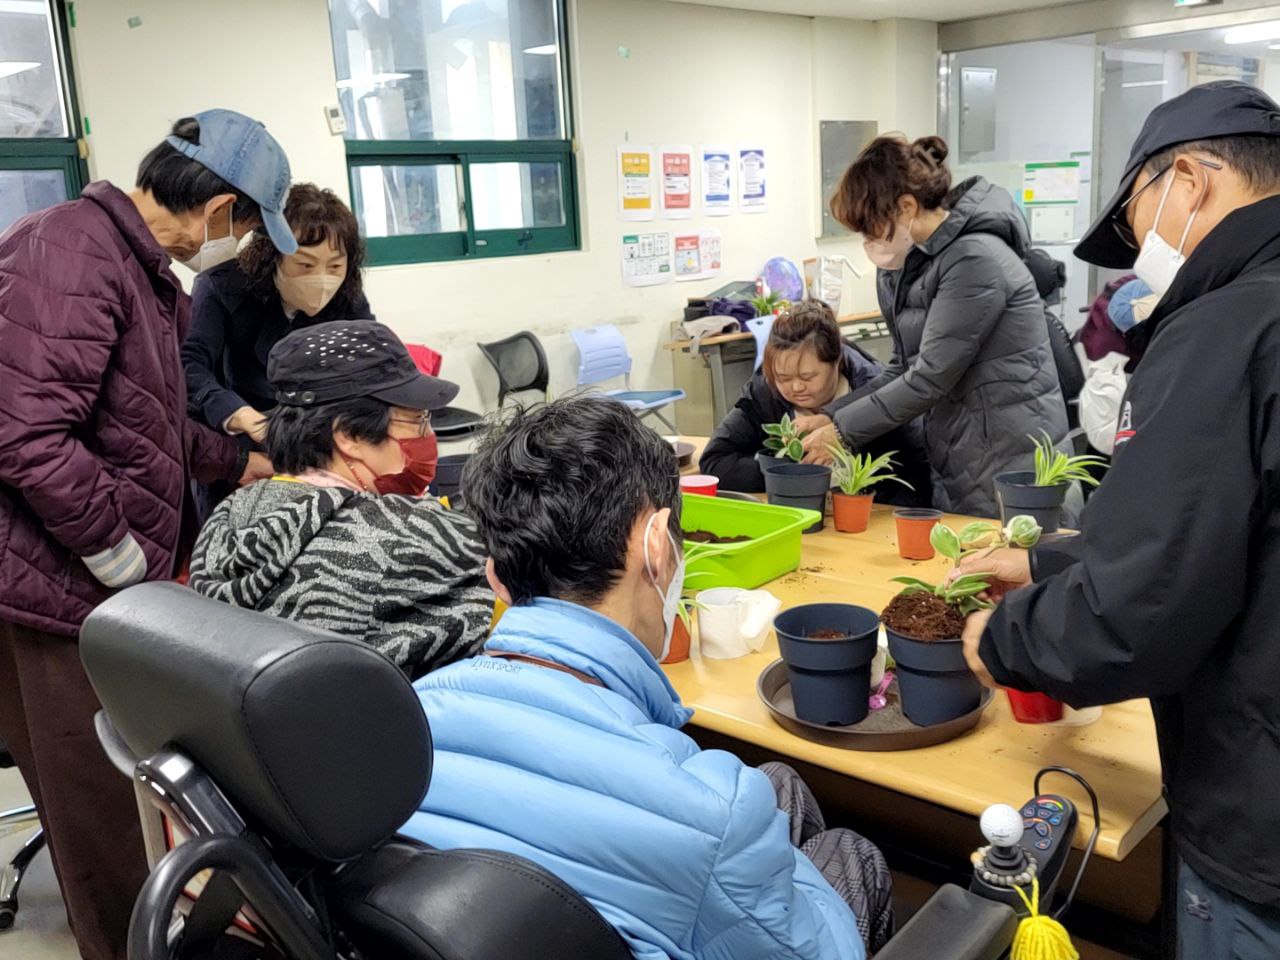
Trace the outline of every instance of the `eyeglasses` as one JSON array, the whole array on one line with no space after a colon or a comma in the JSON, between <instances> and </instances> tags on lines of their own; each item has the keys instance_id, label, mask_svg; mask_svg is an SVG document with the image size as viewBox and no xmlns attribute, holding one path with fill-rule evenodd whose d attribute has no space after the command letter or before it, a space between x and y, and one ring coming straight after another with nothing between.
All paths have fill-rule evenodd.
<instances>
[{"instance_id":1,"label":"eyeglasses","mask_svg":"<svg viewBox=\"0 0 1280 960\"><path fill-rule=\"evenodd\" d=\"M423 411L419 417L414 419L399 418L393 417L388 422L397 423L416 426L418 431L417 436L422 437L426 435L430 428L431 420L431 415L429 411Z\"/></svg>"},{"instance_id":2,"label":"eyeglasses","mask_svg":"<svg viewBox=\"0 0 1280 960\"><path fill-rule=\"evenodd\" d=\"M1127 217L1127 209L1144 191L1171 169L1172 165L1166 167L1154 174L1136 191L1118 207L1111 216L1111 225L1122 242L1131 249L1136 251L1140 249L1140 244ZM1194 158L1202 165L1213 170L1221 170L1223 164L1201 158Z\"/></svg>"}]
</instances>

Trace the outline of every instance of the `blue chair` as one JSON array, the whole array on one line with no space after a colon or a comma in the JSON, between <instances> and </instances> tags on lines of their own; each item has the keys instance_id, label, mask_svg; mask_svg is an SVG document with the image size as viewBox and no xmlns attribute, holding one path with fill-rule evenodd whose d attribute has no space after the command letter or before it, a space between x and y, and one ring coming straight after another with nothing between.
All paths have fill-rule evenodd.
<instances>
[{"instance_id":1,"label":"blue chair","mask_svg":"<svg viewBox=\"0 0 1280 960\"><path fill-rule=\"evenodd\" d=\"M747 326L756 341L756 355L753 370L760 370L762 363L765 349L775 318L773 314L759 317L747 321Z\"/></svg>"},{"instance_id":2,"label":"blue chair","mask_svg":"<svg viewBox=\"0 0 1280 960\"><path fill-rule=\"evenodd\" d=\"M577 382L579 386L595 385L618 377L624 378L625 387L621 389L606 391L605 395L621 401L638 413L640 417L655 416L673 433L679 432L673 423L661 413L661 409L685 398L685 391L678 389L650 390L634 390L629 382L632 362L623 337L615 326L604 325L570 332L579 353L579 362Z\"/></svg>"}]
</instances>

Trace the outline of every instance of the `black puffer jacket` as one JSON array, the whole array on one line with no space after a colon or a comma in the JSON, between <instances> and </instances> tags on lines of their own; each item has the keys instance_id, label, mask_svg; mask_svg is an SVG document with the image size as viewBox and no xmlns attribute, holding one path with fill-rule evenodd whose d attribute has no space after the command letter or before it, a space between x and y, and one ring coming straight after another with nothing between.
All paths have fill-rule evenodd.
<instances>
[{"instance_id":1,"label":"black puffer jacket","mask_svg":"<svg viewBox=\"0 0 1280 960\"><path fill-rule=\"evenodd\" d=\"M926 446L933 475L933 505L954 512L987 516L999 515L994 495L994 475L1008 470L1029 469L1033 460L1030 436L1046 430L1056 443L1065 440L1067 417L1050 346L1043 305L1024 260L1030 246L1024 218L1007 192L975 177L957 186L948 198L949 216L922 247L911 251L902 271L880 271L877 280L881 309L894 337L894 358L870 394L842 408L834 421L849 446L858 447L923 414Z\"/></svg>"},{"instance_id":2,"label":"black puffer jacket","mask_svg":"<svg viewBox=\"0 0 1280 960\"><path fill-rule=\"evenodd\" d=\"M795 409L758 372L745 384L741 397L719 426L703 452L700 462L702 472L717 477L725 489L744 492L759 492L765 489L763 476L755 456L762 449L765 436L763 424L779 422L784 414L795 415ZM912 490L890 482L876 488L878 500L889 505L930 506L929 470L919 423L913 422L897 428L870 443L864 450L875 455L894 452L895 474L911 485ZM867 387L883 370L877 362L849 344L844 344L840 373L850 385L851 393L824 408L829 417L846 404L865 394Z\"/></svg>"}]
</instances>

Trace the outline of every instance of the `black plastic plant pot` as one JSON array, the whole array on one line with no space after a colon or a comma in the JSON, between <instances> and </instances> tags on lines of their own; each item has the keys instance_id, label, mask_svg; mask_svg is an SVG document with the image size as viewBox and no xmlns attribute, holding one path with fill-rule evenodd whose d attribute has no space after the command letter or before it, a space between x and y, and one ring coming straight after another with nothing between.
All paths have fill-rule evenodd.
<instances>
[{"instance_id":1,"label":"black plastic plant pot","mask_svg":"<svg viewBox=\"0 0 1280 960\"><path fill-rule=\"evenodd\" d=\"M1026 515L1033 517L1046 534L1056 532L1060 527L1061 510L1069 488L1065 483L1052 486L1035 486L1035 472L1022 471L998 474L995 479L995 494L1000 507L1002 523L1006 525L1013 516Z\"/></svg>"},{"instance_id":2,"label":"black plastic plant pot","mask_svg":"<svg viewBox=\"0 0 1280 960\"><path fill-rule=\"evenodd\" d=\"M765 473L778 466L791 462L791 461L779 458L769 451L762 451L756 454L756 460L762 472Z\"/></svg>"},{"instance_id":3,"label":"black plastic plant pot","mask_svg":"<svg viewBox=\"0 0 1280 960\"><path fill-rule=\"evenodd\" d=\"M471 455L470 453L448 455L438 458L436 475L429 489L430 493L438 497L445 497L456 498L459 492L464 468Z\"/></svg>"},{"instance_id":4,"label":"black plastic plant pot","mask_svg":"<svg viewBox=\"0 0 1280 960\"><path fill-rule=\"evenodd\" d=\"M904 636L886 627L890 654L896 663L896 673L904 715L914 724L925 727L943 723L965 715L980 706L982 685L967 667L961 640L923 641Z\"/></svg>"},{"instance_id":5,"label":"black plastic plant pot","mask_svg":"<svg viewBox=\"0 0 1280 960\"><path fill-rule=\"evenodd\" d=\"M810 533L820 531L824 526L826 500L831 481L831 470L827 466L782 462L765 470L764 475L767 498L770 504L814 510L820 514L819 520L803 532Z\"/></svg>"},{"instance_id":6,"label":"black plastic plant pot","mask_svg":"<svg viewBox=\"0 0 1280 960\"><path fill-rule=\"evenodd\" d=\"M836 726L855 724L867 718L870 689L871 664L876 654L879 618L873 611L855 605L836 603L821 603L797 606L778 614L774 622L781 655L787 666L796 713L799 718L810 722ZM841 632L840 638L814 638L813 633Z\"/></svg>"}]
</instances>

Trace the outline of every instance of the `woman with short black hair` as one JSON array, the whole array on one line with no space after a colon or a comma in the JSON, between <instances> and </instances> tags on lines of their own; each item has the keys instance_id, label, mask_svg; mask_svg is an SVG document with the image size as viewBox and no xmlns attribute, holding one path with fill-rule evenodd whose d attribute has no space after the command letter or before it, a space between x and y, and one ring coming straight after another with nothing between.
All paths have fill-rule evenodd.
<instances>
[{"instance_id":1,"label":"woman with short black hair","mask_svg":"<svg viewBox=\"0 0 1280 960\"><path fill-rule=\"evenodd\" d=\"M278 475L234 492L215 509L199 535L192 560L190 585L204 595L362 640L384 653L413 678L480 649L492 614L494 598L485 578L486 553L468 517L423 494L435 472L437 450L429 415L457 395L456 385L421 374L394 333L371 320L322 324L292 333L272 351L269 367L277 404L268 416L265 443Z\"/></svg>"},{"instance_id":2,"label":"woman with short black hair","mask_svg":"<svg viewBox=\"0 0 1280 960\"><path fill-rule=\"evenodd\" d=\"M203 271L193 292L192 326L182 349L191 413L212 428L261 443L265 436L265 413L275 405L266 373L267 358L275 344L292 330L323 322L373 317L361 285L364 247L354 215L336 194L306 182L291 187L283 214L299 244L296 253L282 255L265 235L255 234L238 257Z\"/></svg>"}]
</instances>

